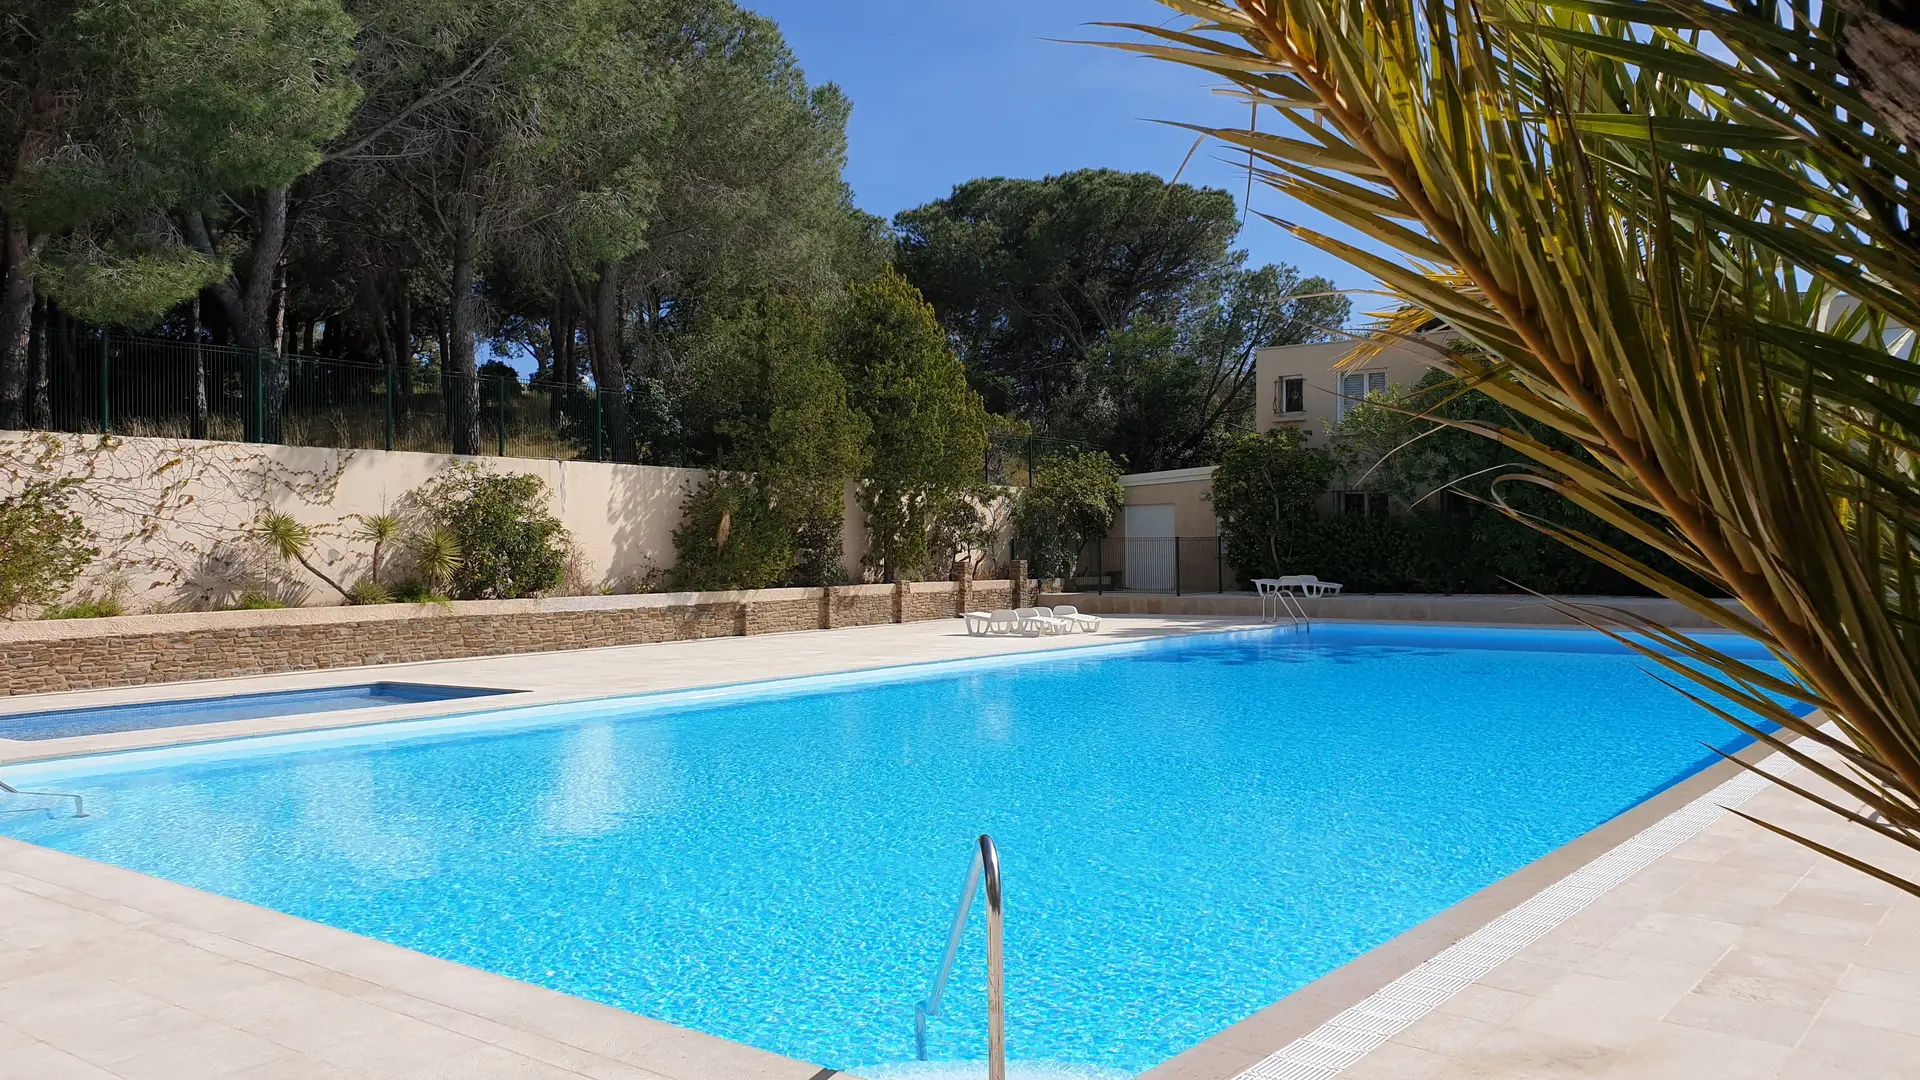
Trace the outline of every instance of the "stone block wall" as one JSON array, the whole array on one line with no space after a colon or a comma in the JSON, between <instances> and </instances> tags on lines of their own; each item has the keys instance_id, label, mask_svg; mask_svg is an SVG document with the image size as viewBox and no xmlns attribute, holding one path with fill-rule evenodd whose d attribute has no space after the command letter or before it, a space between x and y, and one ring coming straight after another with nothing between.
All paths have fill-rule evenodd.
<instances>
[{"instance_id":1,"label":"stone block wall","mask_svg":"<svg viewBox=\"0 0 1920 1080\"><path fill-rule=\"evenodd\" d=\"M1011 588L1007 581L977 581L973 582L968 604L969 610L989 612L1014 607Z\"/></svg>"},{"instance_id":2,"label":"stone block wall","mask_svg":"<svg viewBox=\"0 0 1920 1080\"><path fill-rule=\"evenodd\" d=\"M347 667L821 629L895 622L895 587L881 586L464 602L441 605L395 605L131 616L110 619L0 624L0 696ZM954 617L956 613L956 584L927 582L903 594L902 622ZM1006 582L976 583L976 594L1005 594Z\"/></svg>"},{"instance_id":3,"label":"stone block wall","mask_svg":"<svg viewBox=\"0 0 1920 1080\"><path fill-rule=\"evenodd\" d=\"M749 635L791 632L825 628L824 605L827 590L820 588L765 589L751 594L751 599L742 602L742 632Z\"/></svg>"},{"instance_id":4,"label":"stone block wall","mask_svg":"<svg viewBox=\"0 0 1920 1080\"><path fill-rule=\"evenodd\" d=\"M906 622L927 620L955 616L961 613L958 609L958 591L954 582L908 582L901 593L902 612L900 621Z\"/></svg>"},{"instance_id":5,"label":"stone block wall","mask_svg":"<svg viewBox=\"0 0 1920 1080\"><path fill-rule=\"evenodd\" d=\"M855 585L831 587L827 591L827 617L825 625L829 628L882 624L896 621L894 607L894 588L890 585Z\"/></svg>"}]
</instances>

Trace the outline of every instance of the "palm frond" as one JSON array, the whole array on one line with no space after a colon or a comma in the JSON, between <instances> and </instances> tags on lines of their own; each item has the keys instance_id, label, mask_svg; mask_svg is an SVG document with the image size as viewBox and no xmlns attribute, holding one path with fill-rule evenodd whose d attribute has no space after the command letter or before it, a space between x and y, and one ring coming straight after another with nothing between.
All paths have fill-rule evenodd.
<instances>
[{"instance_id":1,"label":"palm frond","mask_svg":"<svg viewBox=\"0 0 1920 1080\"><path fill-rule=\"evenodd\" d=\"M1813 772L1886 817L1886 833L1920 848L1920 410L1911 328L1920 326L1920 235L1914 232L1920 161L1877 122L1834 51L1836 6L1800 0L1764 5L1708 0L1415 0L1162 0L1195 21L1176 30L1130 25L1138 37L1104 44L1205 70L1285 123L1203 131L1255 157L1261 182L1367 237L1371 250L1283 222L1296 236L1374 275L1405 304L1383 341L1437 317L1462 339L1445 363L1510 410L1569 436L1580 453L1559 454L1502 428L1478 428L1529 456L1535 467L1506 481L1548 486L1739 600L1741 613L1589 536L1530 517L1529 523L1763 644L1790 669L1791 680L1625 613L1584 613L1670 672L1839 755ZM1692 696L1805 763L1813 757L1696 694ZM1838 739L1774 700L1783 693L1817 706ZM1831 800L1816 800L1854 821L1861 816Z\"/></svg>"}]
</instances>

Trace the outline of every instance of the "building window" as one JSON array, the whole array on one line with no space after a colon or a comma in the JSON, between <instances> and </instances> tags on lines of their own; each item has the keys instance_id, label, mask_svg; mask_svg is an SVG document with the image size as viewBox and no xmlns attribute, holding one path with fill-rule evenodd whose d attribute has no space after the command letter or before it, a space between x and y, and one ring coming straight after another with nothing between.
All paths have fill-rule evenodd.
<instances>
[{"instance_id":1,"label":"building window","mask_svg":"<svg viewBox=\"0 0 1920 1080\"><path fill-rule=\"evenodd\" d=\"M1276 414L1283 417L1301 416L1305 414L1305 387L1306 381L1304 376L1286 376L1278 379L1276 394Z\"/></svg>"},{"instance_id":2,"label":"building window","mask_svg":"<svg viewBox=\"0 0 1920 1080\"><path fill-rule=\"evenodd\" d=\"M1339 377L1339 392L1337 406L1337 420L1343 420L1352 407L1373 394L1383 392L1387 389L1387 373L1383 371L1343 372Z\"/></svg>"},{"instance_id":3,"label":"building window","mask_svg":"<svg viewBox=\"0 0 1920 1080\"><path fill-rule=\"evenodd\" d=\"M1337 494L1339 508L1341 513L1382 518L1388 516L1390 509L1390 500L1388 495L1382 493L1359 491L1342 491Z\"/></svg>"}]
</instances>

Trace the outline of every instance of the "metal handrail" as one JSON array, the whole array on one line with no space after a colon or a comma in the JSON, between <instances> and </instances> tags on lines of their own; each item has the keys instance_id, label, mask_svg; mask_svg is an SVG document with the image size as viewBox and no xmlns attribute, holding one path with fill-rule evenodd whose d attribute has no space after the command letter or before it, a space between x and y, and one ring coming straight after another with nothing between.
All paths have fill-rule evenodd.
<instances>
[{"instance_id":1,"label":"metal handrail","mask_svg":"<svg viewBox=\"0 0 1920 1080\"><path fill-rule=\"evenodd\" d=\"M1286 610L1291 625L1310 625L1310 619L1305 610L1302 602L1288 591L1283 589L1276 592L1281 604Z\"/></svg>"},{"instance_id":2,"label":"metal handrail","mask_svg":"<svg viewBox=\"0 0 1920 1080\"><path fill-rule=\"evenodd\" d=\"M0 792L17 795L72 799L75 805L74 818L84 818L88 816L85 811L83 798L79 794L38 791L28 791L15 788L0 780Z\"/></svg>"},{"instance_id":3,"label":"metal handrail","mask_svg":"<svg viewBox=\"0 0 1920 1080\"><path fill-rule=\"evenodd\" d=\"M1261 610L1263 622L1267 617L1267 600L1271 597L1274 601L1275 615L1273 620L1277 621L1282 617L1286 618L1290 626L1311 625L1310 619L1300 599L1295 597L1288 589L1262 584L1262 579L1256 583L1261 603Z\"/></svg>"},{"instance_id":4,"label":"metal handrail","mask_svg":"<svg viewBox=\"0 0 1920 1080\"><path fill-rule=\"evenodd\" d=\"M931 981L927 997L914 1008L918 1059L927 1060L927 1020L938 1015L947 983L954 965L975 894L984 880L986 893L988 1001L988 1080L1005 1080L1004 973L1002 890L996 847L989 835L980 835L953 921L945 951Z\"/></svg>"}]
</instances>

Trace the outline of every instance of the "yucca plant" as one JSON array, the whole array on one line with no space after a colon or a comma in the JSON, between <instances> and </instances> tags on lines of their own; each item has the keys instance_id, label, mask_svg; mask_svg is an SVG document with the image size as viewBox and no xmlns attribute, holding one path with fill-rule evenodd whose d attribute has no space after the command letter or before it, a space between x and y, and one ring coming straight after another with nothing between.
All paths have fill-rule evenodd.
<instances>
[{"instance_id":1,"label":"yucca plant","mask_svg":"<svg viewBox=\"0 0 1920 1080\"><path fill-rule=\"evenodd\" d=\"M1367 236L1391 258L1291 224L1293 233L1375 275L1403 305L1377 336L1391 341L1438 317L1463 339L1439 358L1467 385L1571 437L1582 451L1560 454L1513 429L1463 424L1520 450L1534 465L1502 481L1549 486L1742 602L1736 609L1570 528L1530 522L1713 621L1763 642L1793 674L1784 679L1625 612L1581 612L1672 671L1803 738L1800 744L1758 729L1701 693L1688 693L1846 793L1839 802L1791 779L1781 782L1866 828L1920 851L1920 492L1914 454L1920 447L1920 377L1904 327L1920 327L1920 244L1911 229L1920 165L1859 97L1834 49L1837 11L1831 4L1604 0L1161 0L1194 20L1182 28L1119 24L1139 37L1111 45L1212 72L1263 118L1247 130L1198 129L1250 155L1263 182ZM1799 836L1794 838L1919 895L1920 883ZM1818 708L1805 719L1782 699Z\"/></svg>"},{"instance_id":2,"label":"yucca plant","mask_svg":"<svg viewBox=\"0 0 1920 1080\"><path fill-rule=\"evenodd\" d=\"M308 556L314 540L311 529L284 512L269 511L262 514L257 524L257 533L267 547L284 560L297 562L311 574L333 589L349 602L353 601L353 595L336 580L315 564Z\"/></svg>"},{"instance_id":3,"label":"yucca plant","mask_svg":"<svg viewBox=\"0 0 1920 1080\"><path fill-rule=\"evenodd\" d=\"M435 527L416 537L413 546L413 554L417 568L431 596L445 597L450 589L454 577L464 564L465 558L459 539L452 531L444 527Z\"/></svg>"},{"instance_id":4,"label":"yucca plant","mask_svg":"<svg viewBox=\"0 0 1920 1080\"><path fill-rule=\"evenodd\" d=\"M398 515L389 513L359 515L358 535L372 544L369 576L371 583L376 586L381 585L381 573L384 557L394 542L402 536L403 522Z\"/></svg>"}]
</instances>

